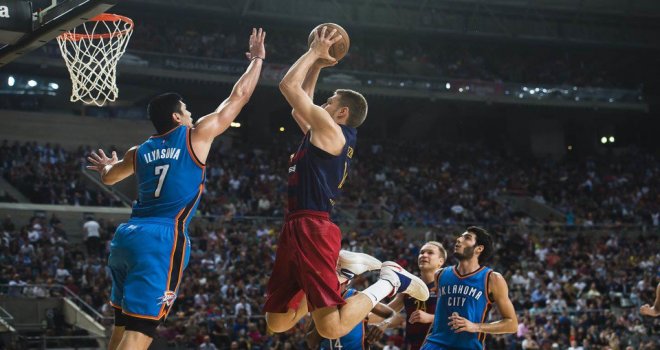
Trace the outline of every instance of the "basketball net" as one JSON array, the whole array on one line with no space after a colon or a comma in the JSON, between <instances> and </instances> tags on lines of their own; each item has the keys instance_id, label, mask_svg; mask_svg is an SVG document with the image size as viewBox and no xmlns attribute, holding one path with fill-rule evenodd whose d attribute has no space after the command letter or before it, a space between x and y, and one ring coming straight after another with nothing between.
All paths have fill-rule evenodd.
<instances>
[{"instance_id":1,"label":"basketball net","mask_svg":"<svg viewBox=\"0 0 660 350\"><path fill-rule=\"evenodd\" d=\"M58 36L57 40L70 75L72 86L71 102L81 101L86 104L93 104L100 106L116 100L118 96L118 90L116 82L116 68L119 60L125 51L133 29L133 21L129 18L123 16L111 14L100 14L80 26Z\"/></svg>"}]
</instances>

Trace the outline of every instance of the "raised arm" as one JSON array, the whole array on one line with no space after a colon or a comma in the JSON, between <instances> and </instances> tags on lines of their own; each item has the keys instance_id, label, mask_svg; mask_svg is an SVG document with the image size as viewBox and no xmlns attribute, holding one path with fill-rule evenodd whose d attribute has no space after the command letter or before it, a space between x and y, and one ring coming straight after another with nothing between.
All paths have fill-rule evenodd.
<instances>
[{"instance_id":1,"label":"raised arm","mask_svg":"<svg viewBox=\"0 0 660 350\"><path fill-rule=\"evenodd\" d=\"M318 80L321 69L329 66L333 66L338 62L331 62L323 60L317 60L309 69L305 78L302 84L302 88L307 95L313 103L314 99L315 87ZM297 123L301 129L303 133L307 133L310 128L309 122L307 122L294 108L292 111L292 115L294 119Z\"/></svg>"},{"instance_id":2,"label":"raised arm","mask_svg":"<svg viewBox=\"0 0 660 350\"><path fill-rule=\"evenodd\" d=\"M266 32L259 28L258 30L253 28L249 41L249 52L245 54L251 62L245 72L235 84L228 98L223 101L215 111L199 119L192 131L192 144L194 152L201 162L205 162L214 138L223 133L235 119L249 100L253 93L257 84L266 53L264 43Z\"/></svg>"},{"instance_id":3,"label":"raised arm","mask_svg":"<svg viewBox=\"0 0 660 350\"><path fill-rule=\"evenodd\" d=\"M87 169L96 171L100 174L102 182L107 185L112 185L130 176L134 173L134 162L137 146L134 146L127 151L121 160L118 159L115 151L112 152L111 158L107 157L103 150L99 149L97 154L94 150L91 155L87 158L91 165L86 166Z\"/></svg>"},{"instance_id":4,"label":"raised arm","mask_svg":"<svg viewBox=\"0 0 660 350\"><path fill-rule=\"evenodd\" d=\"M500 273L494 272L490 274L488 283L492 298L502 316L501 320L489 323L473 323L457 314L450 316L449 324L455 332L463 332L497 334L515 333L517 331L518 323L514 307L508 295L508 286L503 276Z\"/></svg>"},{"instance_id":5,"label":"raised arm","mask_svg":"<svg viewBox=\"0 0 660 350\"><path fill-rule=\"evenodd\" d=\"M338 124L332 118L326 110L314 104L312 99L305 89L310 90L312 78L315 84L318 74L310 76L310 80L304 89L303 84L309 73L310 69L318 59L326 59L334 65L337 61L329 55L328 51L331 46L341 39L341 35L336 35L336 29L326 33L327 28L323 27L321 33L317 33L309 51L302 55L291 67L279 85L280 90L295 112L293 112L294 117L305 133L310 128L313 134L312 143L316 146L332 154L339 155L345 143L345 139Z\"/></svg>"}]
</instances>

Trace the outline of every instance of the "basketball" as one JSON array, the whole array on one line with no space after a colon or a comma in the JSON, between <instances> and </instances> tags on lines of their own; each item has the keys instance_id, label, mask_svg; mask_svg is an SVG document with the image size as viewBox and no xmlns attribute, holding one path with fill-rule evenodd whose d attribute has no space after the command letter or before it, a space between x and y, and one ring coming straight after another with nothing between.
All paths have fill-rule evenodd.
<instances>
[{"instance_id":1,"label":"basketball","mask_svg":"<svg viewBox=\"0 0 660 350\"><path fill-rule=\"evenodd\" d=\"M323 26L327 26L326 32L332 31L333 29L337 29L337 33L335 35L339 34L342 35L342 40L336 42L330 49L328 53L338 61L342 59L347 53L349 49L350 45L350 39L348 34L342 27L337 24L331 23L323 23L315 27L311 32L308 38L308 48L314 40L314 34L317 30L319 34L321 33Z\"/></svg>"}]
</instances>

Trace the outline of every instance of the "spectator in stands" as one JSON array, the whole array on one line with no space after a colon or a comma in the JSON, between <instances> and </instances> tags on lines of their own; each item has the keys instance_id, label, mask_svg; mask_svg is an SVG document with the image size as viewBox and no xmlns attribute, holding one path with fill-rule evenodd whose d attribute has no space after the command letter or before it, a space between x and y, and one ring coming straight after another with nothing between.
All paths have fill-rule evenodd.
<instances>
[{"instance_id":1,"label":"spectator in stands","mask_svg":"<svg viewBox=\"0 0 660 350\"><path fill-rule=\"evenodd\" d=\"M87 250L87 254L91 256L100 255L101 251L101 228L99 223L92 217L88 216L83 226L83 239L85 243Z\"/></svg>"},{"instance_id":2,"label":"spectator in stands","mask_svg":"<svg viewBox=\"0 0 660 350\"><path fill-rule=\"evenodd\" d=\"M206 335L205 335L203 339L203 343L199 345L199 350L215 350L219 349L210 341L210 336Z\"/></svg>"}]
</instances>

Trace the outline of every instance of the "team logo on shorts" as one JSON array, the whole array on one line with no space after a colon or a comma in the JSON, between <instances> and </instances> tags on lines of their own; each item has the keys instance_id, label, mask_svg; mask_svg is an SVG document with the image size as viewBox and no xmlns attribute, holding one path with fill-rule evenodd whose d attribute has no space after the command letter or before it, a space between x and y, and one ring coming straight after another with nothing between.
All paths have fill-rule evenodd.
<instances>
[{"instance_id":1,"label":"team logo on shorts","mask_svg":"<svg viewBox=\"0 0 660 350\"><path fill-rule=\"evenodd\" d=\"M162 296L158 298L160 302L157 304L160 305L164 304L168 307L170 307L173 303L176 298L176 294L174 292L170 291L166 291L163 296Z\"/></svg>"}]
</instances>

